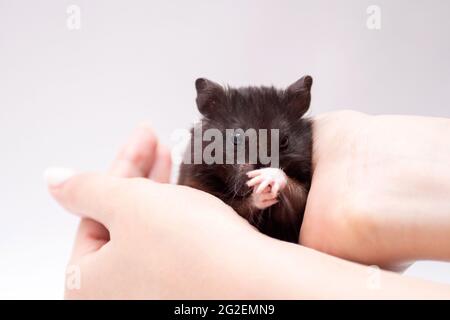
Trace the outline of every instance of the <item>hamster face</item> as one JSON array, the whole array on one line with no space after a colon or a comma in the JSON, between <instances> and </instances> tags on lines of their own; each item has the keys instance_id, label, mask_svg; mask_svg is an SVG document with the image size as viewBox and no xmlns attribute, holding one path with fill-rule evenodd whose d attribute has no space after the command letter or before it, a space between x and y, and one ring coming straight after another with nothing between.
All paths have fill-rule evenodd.
<instances>
[{"instance_id":1,"label":"hamster face","mask_svg":"<svg viewBox=\"0 0 450 320\"><path fill-rule=\"evenodd\" d=\"M252 190L245 184L248 180L246 173L252 170L271 166L260 159L260 150L271 157L271 146L272 136L272 129L278 129L278 140L279 167L285 172L287 176L301 183L310 180L310 150L304 148L311 148L308 142L311 138L310 122L302 117L309 107L312 79L307 76L302 78L285 90L279 90L272 87L247 87L235 89L231 88L224 88L210 80L200 79L196 80L198 110L204 115L201 122L203 132L209 129L216 129L222 132L224 139L223 151L234 149L234 160L232 164L217 164L203 165L201 174L214 182L214 186L225 198L248 197ZM262 141L258 137L255 149L250 147L250 138L241 133L253 128L259 134L261 129L266 129L267 137L266 141ZM237 156L238 148L245 144L245 158L238 163ZM227 130L233 129L234 135L227 135ZM243 129L240 133L235 129ZM203 143L204 148L209 143Z\"/></svg>"}]
</instances>

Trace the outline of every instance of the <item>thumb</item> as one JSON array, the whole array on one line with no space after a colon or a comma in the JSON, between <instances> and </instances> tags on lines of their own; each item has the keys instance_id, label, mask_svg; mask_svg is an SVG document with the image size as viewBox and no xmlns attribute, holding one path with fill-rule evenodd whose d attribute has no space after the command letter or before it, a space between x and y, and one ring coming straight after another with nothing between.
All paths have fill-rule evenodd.
<instances>
[{"instance_id":1,"label":"thumb","mask_svg":"<svg viewBox=\"0 0 450 320\"><path fill-rule=\"evenodd\" d=\"M112 177L104 174L86 173L76 174L74 170L63 168L48 168L44 175L50 194L54 197L57 202L69 211L84 217L92 219L101 223L110 231L113 226L114 222L118 214L128 207L130 202L125 195L128 194L127 179Z\"/></svg>"}]
</instances>

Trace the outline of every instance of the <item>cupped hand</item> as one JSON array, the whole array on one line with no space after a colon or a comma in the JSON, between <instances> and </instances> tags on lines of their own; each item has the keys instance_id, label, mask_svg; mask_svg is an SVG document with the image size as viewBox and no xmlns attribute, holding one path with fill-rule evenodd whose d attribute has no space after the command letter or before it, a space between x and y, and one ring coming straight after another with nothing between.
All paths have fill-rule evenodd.
<instances>
[{"instance_id":1,"label":"cupped hand","mask_svg":"<svg viewBox=\"0 0 450 320\"><path fill-rule=\"evenodd\" d=\"M159 144L155 136L147 126L140 126L119 154L108 174L71 174L60 170L48 171L49 189L53 197L69 211L82 216L69 266L80 271L80 286L66 286L66 298L149 298L210 297L216 294L221 297L258 296L245 290L244 285L239 292L234 292L234 285L229 278L250 278L249 283L254 282L251 275L255 266L250 266L254 246L262 237L258 232L220 200L206 193L186 187L167 184L170 174L170 156L166 148Z\"/></svg>"}]
</instances>

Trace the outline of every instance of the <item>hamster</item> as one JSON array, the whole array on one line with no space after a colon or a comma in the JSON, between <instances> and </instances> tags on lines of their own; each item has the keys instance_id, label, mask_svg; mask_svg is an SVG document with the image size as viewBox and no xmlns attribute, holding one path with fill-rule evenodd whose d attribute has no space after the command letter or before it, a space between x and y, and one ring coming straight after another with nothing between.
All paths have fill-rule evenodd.
<instances>
[{"instance_id":1,"label":"hamster","mask_svg":"<svg viewBox=\"0 0 450 320\"><path fill-rule=\"evenodd\" d=\"M224 133L229 129L265 129L269 131L278 130L278 167L274 168L262 162L258 150L263 147L262 140L258 138L256 149L247 148L244 161L233 161L233 163L196 163L182 162L177 183L205 191L221 199L260 231L267 235L281 240L298 243L300 230L312 176L312 121L304 117L309 108L311 99L312 76L305 76L283 90L272 87L242 87L238 88L224 87L208 79L200 78L194 82L197 93L196 102L202 117L198 125L202 133L211 128ZM235 132L231 138L223 142L223 146L236 149L240 143L248 146L248 137ZM186 156L194 157L194 127L191 131L191 142L186 151ZM205 151L208 144L202 141L200 151ZM249 161L251 155L256 161Z\"/></svg>"}]
</instances>

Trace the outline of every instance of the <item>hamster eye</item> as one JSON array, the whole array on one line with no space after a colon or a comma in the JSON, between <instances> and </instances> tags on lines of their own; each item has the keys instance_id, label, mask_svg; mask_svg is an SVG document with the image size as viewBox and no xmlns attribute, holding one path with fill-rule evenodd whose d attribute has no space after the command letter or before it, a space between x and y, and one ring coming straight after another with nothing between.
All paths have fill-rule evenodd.
<instances>
[{"instance_id":1,"label":"hamster eye","mask_svg":"<svg viewBox=\"0 0 450 320\"><path fill-rule=\"evenodd\" d=\"M244 139L243 134L239 133L235 133L233 136L233 140L232 140L235 146L236 145L240 145L243 141Z\"/></svg>"},{"instance_id":2,"label":"hamster eye","mask_svg":"<svg viewBox=\"0 0 450 320\"><path fill-rule=\"evenodd\" d=\"M286 136L285 136L281 138L280 143L280 148L282 149L286 149L288 147L289 143L289 138Z\"/></svg>"}]
</instances>

